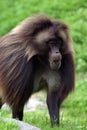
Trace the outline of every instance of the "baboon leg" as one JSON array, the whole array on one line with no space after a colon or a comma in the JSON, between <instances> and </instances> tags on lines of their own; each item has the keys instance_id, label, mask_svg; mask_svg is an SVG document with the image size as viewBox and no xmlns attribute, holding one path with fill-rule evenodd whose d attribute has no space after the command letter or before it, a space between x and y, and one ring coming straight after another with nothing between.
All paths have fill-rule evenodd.
<instances>
[{"instance_id":1,"label":"baboon leg","mask_svg":"<svg viewBox=\"0 0 87 130\"><path fill-rule=\"evenodd\" d=\"M12 109L12 118L15 118L19 120L23 120L23 108L20 109L16 108L17 109L13 108Z\"/></svg>"},{"instance_id":2,"label":"baboon leg","mask_svg":"<svg viewBox=\"0 0 87 130\"><path fill-rule=\"evenodd\" d=\"M48 93L47 98L47 104L50 116L51 122L51 126L53 127L54 126L58 126L59 124L59 118L60 106L58 104L58 97L57 93Z\"/></svg>"}]
</instances>

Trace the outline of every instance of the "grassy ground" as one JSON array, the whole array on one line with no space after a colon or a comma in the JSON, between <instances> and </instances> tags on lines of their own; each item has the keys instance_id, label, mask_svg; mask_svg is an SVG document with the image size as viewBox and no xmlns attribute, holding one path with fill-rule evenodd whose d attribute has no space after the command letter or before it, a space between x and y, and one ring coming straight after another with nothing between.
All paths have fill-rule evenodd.
<instances>
[{"instance_id":1,"label":"grassy ground","mask_svg":"<svg viewBox=\"0 0 87 130\"><path fill-rule=\"evenodd\" d=\"M87 73L86 75L87 69L87 20L87 0L65 0L67 1L61 0L13 0L0 0L0 36L4 35L5 34L9 31L22 20L27 17L37 13L44 13L49 15L54 18L61 20L70 25L72 37L73 37L75 51L76 55L75 54L76 70L77 75L76 82L76 87L75 92L71 94L63 104L61 108L60 128L56 128L53 130L86 130L87 128L87 87ZM51 130L49 117L48 114L47 110L41 110L37 109L37 111L33 112L29 112L25 113L24 120L25 121L31 124L35 125L39 127L43 130ZM4 122L1 117L11 117L11 111L1 110L0 113L0 130L16 130L16 125L14 128L12 123L11 125L5 123L4 127Z\"/></svg>"},{"instance_id":2,"label":"grassy ground","mask_svg":"<svg viewBox=\"0 0 87 130\"><path fill-rule=\"evenodd\" d=\"M0 118L0 130L19 130L19 128L15 123L8 121L10 122L6 122L4 118ZM7 111L1 111L0 114L4 112L5 113L7 113Z\"/></svg>"}]
</instances>

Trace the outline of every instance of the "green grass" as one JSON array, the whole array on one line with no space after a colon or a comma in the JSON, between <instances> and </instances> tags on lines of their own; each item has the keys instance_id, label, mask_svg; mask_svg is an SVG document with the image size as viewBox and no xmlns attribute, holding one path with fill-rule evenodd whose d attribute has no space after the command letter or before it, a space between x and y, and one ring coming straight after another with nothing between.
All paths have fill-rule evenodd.
<instances>
[{"instance_id":1,"label":"green grass","mask_svg":"<svg viewBox=\"0 0 87 130\"><path fill-rule=\"evenodd\" d=\"M14 122L10 121L6 121L5 118L5 117L10 118L11 116L11 111L9 110L0 110L0 130L19 130L18 127L19 129L18 124L17 126Z\"/></svg>"},{"instance_id":2,"label":"green grass","mask_svg":"<svg viewBox=\"0 0 87 130\"><path fill-rule=\"evenodd\" d=\"M7 122L6 122L4 118L0 118L0 130L20 130L17 128L19 128L16 124L11 121ZM5 110L4 112L6 112Z\"/></svg>"}]
</instances>

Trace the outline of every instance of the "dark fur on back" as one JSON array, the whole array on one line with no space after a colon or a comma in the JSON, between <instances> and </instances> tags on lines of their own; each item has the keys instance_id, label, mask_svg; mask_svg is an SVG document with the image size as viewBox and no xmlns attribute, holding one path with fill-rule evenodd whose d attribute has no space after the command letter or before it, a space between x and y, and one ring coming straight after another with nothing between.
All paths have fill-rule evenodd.
<instances>
[{"instance_id":1,"label":"dark fur on back","mask_svg":"<svg viewBox=\"0 0 87 130\"><path fill-rule=\"evenodd\" d=\"M34 74L34 62L32 61L33 59L30 60L30 62L27 62L27 58L22 54L21 50L17 50L19 51L17 53L16 51L11 54L10 54L7 56L3 56L2 60L0 57L0 78L3 84L4 93L6 96L4 97L7 103L9 103L9 105L13 106L17 104L18 105L19 103L19 106L23 104L20 104L22 99L22 103L24 104L27 100L33 89L33 82L34 78L32 74L33 72ZM4 54L3 49L0 49L0 52ZM7 53L5 52L9 50L5 48L4 48L5 53ZM15 101L14 103L15 99L17 99L16 102Z\"/></svg>"}]
</instances>

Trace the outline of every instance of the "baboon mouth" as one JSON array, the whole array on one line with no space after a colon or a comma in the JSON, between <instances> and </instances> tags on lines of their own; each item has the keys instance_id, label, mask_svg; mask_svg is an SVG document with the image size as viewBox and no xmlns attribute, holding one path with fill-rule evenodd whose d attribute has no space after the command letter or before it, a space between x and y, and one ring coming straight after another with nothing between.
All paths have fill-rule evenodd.
<instances>
[{"instance_id":1,"label":"baboon mouth","mask_svg":"<svg viewBox=\"0 0 87 130\"><path fill-rule=\"evenodd\" d=\"M58 64L52 63L50 64L50 68L53 70L58 70L61 66L61 62L56 63Z\"/></svg>"}]
</instances>

